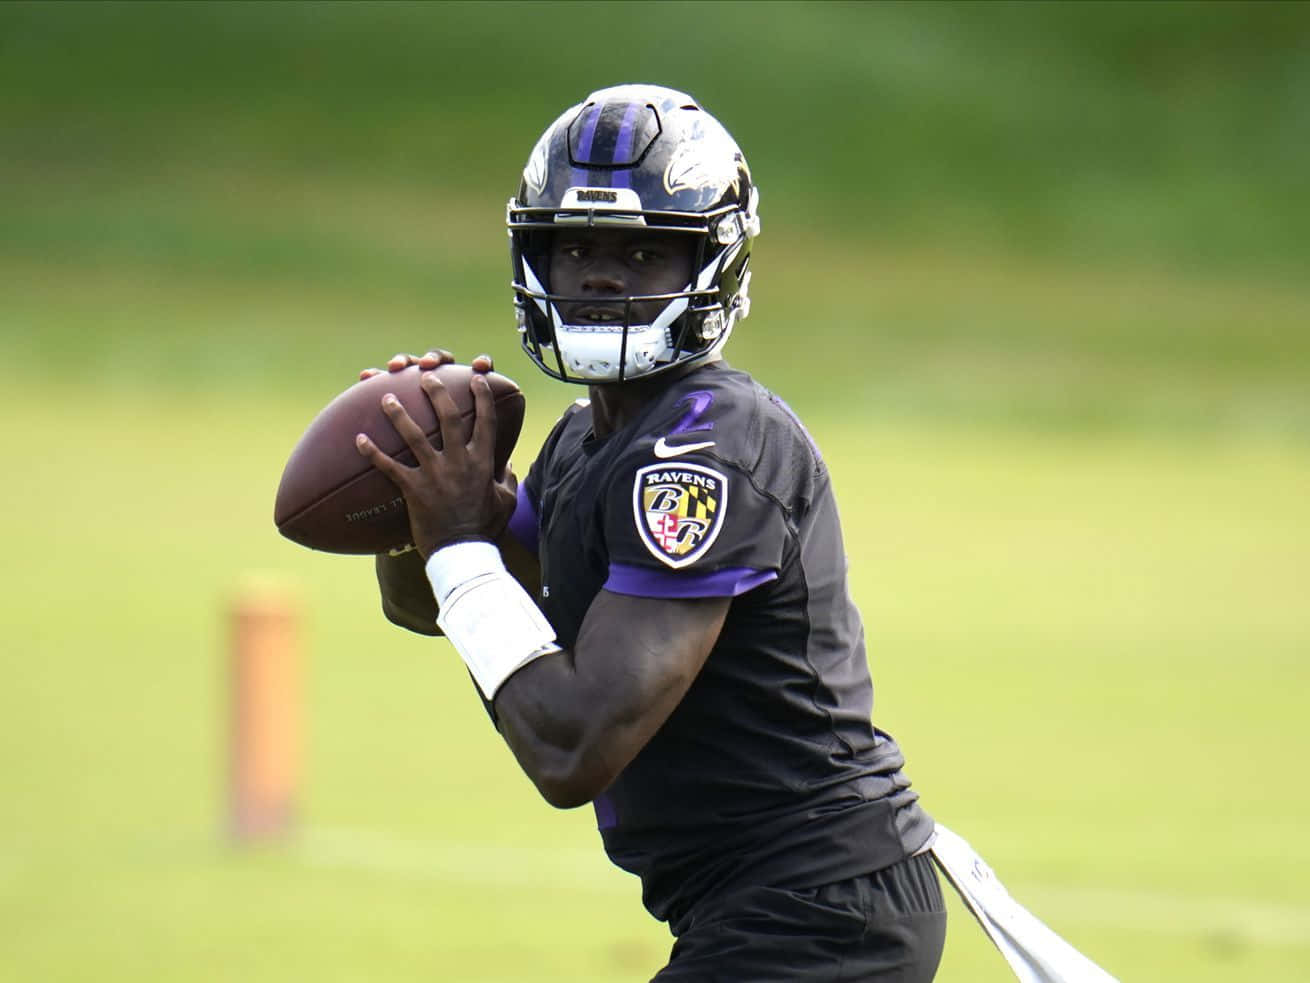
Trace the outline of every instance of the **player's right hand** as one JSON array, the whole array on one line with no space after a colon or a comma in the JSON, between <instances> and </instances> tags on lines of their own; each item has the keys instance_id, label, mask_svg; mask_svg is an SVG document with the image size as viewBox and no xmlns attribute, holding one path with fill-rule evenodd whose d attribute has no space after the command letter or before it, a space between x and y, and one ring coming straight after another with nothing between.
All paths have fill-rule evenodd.
<instances>
[{"instance_id":1,"label":"player's right hand","mask_svg":"<svg viewBox=\"0 0 1310 983\"><path fill-rule=\"evenodd\" d=\"M382 410L417 462L410 467L380 449L366 433L356 435L357 451L395 484L405 498L413 541L425 560L445 544L471 539L495 541L503 532L515 507L515 496L497 482L492 463L496 447L496 408L489 383L482 372L474 374L469 386L475 407L471 438L464 440L460 409L435 372L425 372L419 380L437 418L442 438L440 449L434 445L393 393L382 397Z\"/></svg>"},{"instance_id":2,"label":"player's right hand","mask_svg":"<svg viewBox=\"0 0 1310 983\"><path fill-rule=\"evenodd\" d=\"M423 371L429 371L441 365L454 363L456 359L452 353L443 349L435 348L420 356L399 352L388 361L386 371L393 373L399 372L415 364ZM504 473L495 480L502 498L507 495L512 498L516 493L517 479L512 470L512 466L508 461ZM493 358L488 354L480 354L471 361L470 365L476 373L486 373L494 370ZM382 374L383 370L376 368L365 368L358 374L361 381Z\"/></svg>"},{"instance_id":3,"label":"player's right hand","mask_svg":"<svg viewBox=\"0 0 1310 983\"><path fill-rule=\"evenodd\" d=\"M423 371L434 369L441 365L456 362L453 354L443 349L432 349L420 357L412 354L398 353L387 362L386 372L399 372L415 364ZM493 362L491 356L483 354L474 358L470 364L476 372L488 372L493 370ZM381 374L383 370L376 368L362 369L359 375L360 381Z\"/></svg>"}]
</instances>

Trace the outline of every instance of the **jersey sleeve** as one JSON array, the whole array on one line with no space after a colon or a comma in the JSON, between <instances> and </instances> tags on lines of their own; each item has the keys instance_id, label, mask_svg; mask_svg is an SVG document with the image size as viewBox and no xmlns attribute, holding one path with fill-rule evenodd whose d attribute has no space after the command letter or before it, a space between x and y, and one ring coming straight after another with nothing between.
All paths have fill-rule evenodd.
<instances>
[{"instance_id":1,"label":"jersey sleeve","mask_svg":"<svg viewBox=\"0 0 1310 983\"><path fill-rule=\"evenodd\" d=\"M673 460L637 459L617 468L604 501L604 526L610 566L604 588L615 593L649 597L680 598L737 596L778 578L791 533L781 504L755 488L747 475L708 455L685 455Z\"/></svg>"},{"instance_id":2,"label":"jersey sleeve","mask_svg":"<svg viewBox=\"0 0 1310 983\"><path fill-rule=\"evenodd\" d=\"M534 464L527 477L519 483L516 492L516 504L507 528L510 535L535 556L539 550L540 509L539 475L536 475L536 465Z\"/></svg>"},{"instance_id":3,"label":"jersey sleeve","mask_svg":"<svg viewBox=\"0 0 1310 983\"><path fill-rule=\"evenodd\" d=\"M526 475L518 484L515 509L509 521L508 532L533 555L538 554L541 514L541 492L544 475L556 445L569 420L584 404L575 401L564 413L549 433Z\"/></svg>"}]
</instances>

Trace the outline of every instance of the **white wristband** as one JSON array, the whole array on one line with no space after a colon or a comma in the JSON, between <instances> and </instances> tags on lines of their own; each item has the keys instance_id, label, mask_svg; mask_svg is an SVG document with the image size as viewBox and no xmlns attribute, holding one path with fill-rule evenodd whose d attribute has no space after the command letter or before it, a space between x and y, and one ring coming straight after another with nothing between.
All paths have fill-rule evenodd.
<instances>
[{"instance_id":1,"label":"white wristband","mask_svg":"<svg viewBox=\"0 0 1310 983\"><path fill-rule=\"evenodd\" d=\"M499 550L493 543L486 541L465 541L449 545L435 551L426 562L425 570L439 607L444 607L446 599L461 584L483 574L494 574L505 570Z\"/></svg>"},{"instance_id":2,"label":"white wristband","mask_svg":"<svg viewBox=\"0 0 1310 983\"><path fill-rule=\"evenodd\" d=\"M439 607L437 623L459 653L487 700L493 699L503 682L534 659L560 650L554 630L518 582L506 571L498 549L493 544L481 541L457 543L435 551L424 567Z\"/></svg>"}]
</instances>

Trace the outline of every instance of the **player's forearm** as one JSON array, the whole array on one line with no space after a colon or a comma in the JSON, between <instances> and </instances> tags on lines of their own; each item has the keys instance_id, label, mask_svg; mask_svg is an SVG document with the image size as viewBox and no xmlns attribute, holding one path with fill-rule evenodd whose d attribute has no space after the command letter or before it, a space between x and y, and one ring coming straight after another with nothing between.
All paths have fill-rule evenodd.
<instances>
[{"instance_id":1,"label":"player's forearm","mask_svg":"<svg viewBox=\"0 0 1310 983\"><path fill-rule=\"evenodd\" d=\"M375 568L384 615L394 624L420 634L438 637L441 633L436 624L437 608L430 586L424 573L422 557L417 550L412 550L398 555L380 554L375 557Z\"/></svg>"},{"instance_id":2,"label":"player's forearm","mask_svg":"<svg viewBox=\"0 0 1310 983\"><path fill-rule=\"evenodd\" d=\"M425 572L423 559L419 551L412 549L398 555L380 554L375 558L375 569L380 592L383 613L392 623L419 634L439 637L442 633L436 623L438 608ZM506 531L497 542L505 566L531 597L536 598L540 592L540 568L536 558Z\"/></svg>"}]
</instances>

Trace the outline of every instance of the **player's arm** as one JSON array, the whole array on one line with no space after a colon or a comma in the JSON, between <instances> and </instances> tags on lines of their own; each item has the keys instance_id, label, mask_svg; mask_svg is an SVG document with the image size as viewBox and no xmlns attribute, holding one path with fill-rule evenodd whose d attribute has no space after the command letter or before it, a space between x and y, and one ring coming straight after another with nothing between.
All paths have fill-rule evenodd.
<instances>
[{"instance_id":1,"label":"player's arm","mask_svg":"<svg viewBox=\"0 0 1310 983\"><path fill-rule=\"evenodd\" d=\"M375 567L384 615L394 624L420 634L439 637L442 633L437 624L438 609L431 585L424 571L424 557L417 548L400 554L381 554L376 557ZM496 540L504 565L532 598L540 596L540 568L537 556L531 552L507 530Z\"/></svg>"},{"instance_id":2,"label":"player's arm","mask_svg":"<svg viewBox=\"0 0 1310 983\"><path fill-rule=\"evenodd\" d=\"M493 699L499 729L526 773L549 803L563 809L594 800L642 749L682 699L713 648L729 610L730 598L662 599L631 596L601 590L587 611L575 647L533 660L505 679Z\"/></svg>"},{"instance_id":3,"label":"player's arm","mask_svg":"<svg viewBox=\"0 0 1310 983\"><path fill-rule=\"evenodd\" d=\"M491 474L495 435L495 407L486 381L475 375L470 383L477 411L469 443L460 438L458 409L434 374L422 378L442 429L442 450L435 450L397 400L383 398L383 411L416 457L417 465L409 468L380 451L367 435L357 437L358 449L403 491L409 512L412 535L439 608L442 628L458 649L487 700L493 700L499 727L523 768L549 802L565 808L593 800L631 760L673 711L702 667L721 630L731 600L724 598L681 600L642 598L603 590L591 604L571 652L555 644L555 634L527 592L512 579L484 530L496 527L502 502Z\"/></svg>"},{"instance_id":4,"label":"player's arm","mask_svg":"<svg viewBox=\"0 0 1310 983\"><path fill-rule=\"evenodd\" d=\"M415 548L404 553L394 555L380 554L375 557L375 568L384 616L392 623L417 633L432 636L441 634L436 624L437 606L423 568L423 557Z\"/></svg>"}]
</instances>

